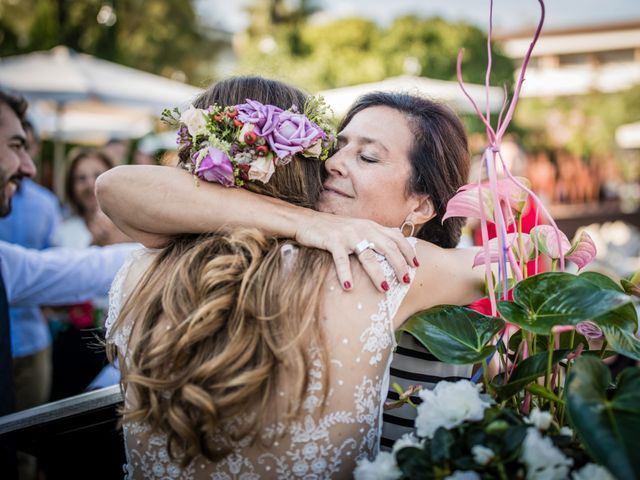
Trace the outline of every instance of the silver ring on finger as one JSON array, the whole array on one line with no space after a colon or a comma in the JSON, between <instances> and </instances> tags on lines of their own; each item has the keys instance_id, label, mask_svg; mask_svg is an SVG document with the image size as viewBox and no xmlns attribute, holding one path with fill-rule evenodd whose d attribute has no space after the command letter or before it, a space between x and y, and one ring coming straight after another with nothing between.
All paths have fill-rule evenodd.
<instances>
[{"instance_id":1,"label":"silver ring on finger","mask_svg":"<svg viewBox=\"0 0 640 480\"><path fill-rule=\"evenodd\" d=\"M359 256L361 254L366 250L369 249L374 249L375 247L374 243L370 242L367 240L362 240L356 245L354 250L355 254Z\"/></svg>"}]
</instances>

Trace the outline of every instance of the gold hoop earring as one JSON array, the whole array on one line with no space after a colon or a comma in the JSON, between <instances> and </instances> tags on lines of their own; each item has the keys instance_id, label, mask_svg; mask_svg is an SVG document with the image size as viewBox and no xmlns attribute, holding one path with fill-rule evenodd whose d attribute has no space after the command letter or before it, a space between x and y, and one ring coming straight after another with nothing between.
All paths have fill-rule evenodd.
<instances>
[{"instance_id":1,"label":"gold hoop earring","mask_svg":"<svg viewBox=\"0 0 640 480\"><path fill-rule=\"evenodd\" d=\"M409 226L411 230L409 236L409 237L413 237L415 231L415 227L414 223L408 220L405 220L400 228L402 234L404 235L404 230L406 226Z\"/></svg>"}]
</instances>

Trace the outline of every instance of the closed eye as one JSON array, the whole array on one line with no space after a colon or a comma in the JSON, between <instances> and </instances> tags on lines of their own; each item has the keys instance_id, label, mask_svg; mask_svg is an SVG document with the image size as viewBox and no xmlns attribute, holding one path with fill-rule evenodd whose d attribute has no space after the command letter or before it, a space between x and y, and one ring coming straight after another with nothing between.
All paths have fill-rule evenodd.
<instances>
[{"instance_id":1,"label":"closed eye","mask_svg":"<svg viewBox=\"0 0 640 480\"><path fill-rule=\"evenodd\" d=\"M379 161L376 158L360 154L359 157L361 160L367 163L376 163Z\"/></svg>"}]
</instances>

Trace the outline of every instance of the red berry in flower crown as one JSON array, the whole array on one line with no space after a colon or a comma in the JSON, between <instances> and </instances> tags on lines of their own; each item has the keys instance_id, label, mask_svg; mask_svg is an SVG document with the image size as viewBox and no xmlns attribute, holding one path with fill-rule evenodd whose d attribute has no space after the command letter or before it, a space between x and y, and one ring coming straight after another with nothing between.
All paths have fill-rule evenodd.
<instances>
[{"instance_id":1,"label":"red berry in flower crown","mask_svg":"<svg viewBox=\"0 0 640 480\"><path fill-rule=\"evenodd\" d=\"M216 114L215 116L214 114L214 119L217 123L221 123L224 117L223 118L223 114Z\"/></svg>"},{"instance_id":2,"label":"red berry in flower crown","mask_svg":"<svg viewBox=\"0 0 640 480\"><path fill-rule=\"evenodd\" d=\"M252 131L250 131L244 134L244 143L248 145L254 145L257 140L257 135Z\"/></svg>"},{"instance_id":3,"label":"red berry in flower crown","mask_svg":"<svg viewBox=\"0 0 640 480\"><path fill-rule=\"evenodd\" d=\"M250 169L251 168L249 164L239 164L238 167L239 171L239 175L242 180L247 181L249 180L248 173Z\"/></svg>"},{"instance_id":4,"label":"red berry in flower crown","mask_svg":"<svg viewBox=\"0 0 640 480\"><path fill-rule=\"evenodd\" d=\"M267 156L269 152L269 148L265 145L260 145L255 148L255 150L257 155L261 157Z\"/></svg>"},{"instance_id":5,"label":"red berry in flower crown","mask_svg":"<svg viewBox=\"0 0 640 480\"><path fill-rule=\"evenodd\" d=\"M243 122L242 122L236 118L233 118L233 123L235 127L240 128L244 125Z\"/></svg>"},{"instance_id":6,"label":"red berry in flower crown","mask_svg":"<svg viewBox=\"0 0 640 480\"><path fill-rule=\"evenodd\" d=\"M234 107L233 109L227 112L226 113L229 118L236 118L238 114L237 110Z\"/></svg>"}]
</instances>

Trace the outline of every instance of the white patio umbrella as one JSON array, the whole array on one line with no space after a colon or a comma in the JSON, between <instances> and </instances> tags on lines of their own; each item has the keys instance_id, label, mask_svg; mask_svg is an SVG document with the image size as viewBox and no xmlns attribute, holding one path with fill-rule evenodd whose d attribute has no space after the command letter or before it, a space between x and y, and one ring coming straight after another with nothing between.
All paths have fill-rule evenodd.
<instances>
[{"instance_id":1,"label":"white patio umbrella","mask_svg":"<svg viewBox=\"0 0 640 480\"><path fill-rule=\"evenodd\" d=\"M62 185L63 167L63 142L75 128L77 136L81 130L98 130L102 115L106 133L119 117L124 125L137 115L135 110L149 118L158 116L164 107L185 106L200 92L198 88L152 74L96 58L86 54L77 53L63 46L58 46L49 51L37 52L0 59L0 86L20 92L33 103L48 102L53 105L54 115L53 137L55 141L54 165L55 187L58 192ZM96 105L111 107L111 111L96 112ZM133 128L130 137L136 136L140 130ZM119 112L116 107L126 107ZM69 110L71 118L64 115ZM46 126L52 120L44 120Z\"/></svg>"},{"instance_id":2,"label":"white patio umbrella","mask_svg":"<svg viewBox=\"0 0 640 480\"><path fill-rule=\"evenodd\" d=\"M640 149L640 122L636 122L634 123L626 124L617 128L615 132L615 139L618 146L624 149Z\"/></svg>"},{"instance_id":3,"label":"white patio umbrella","mask_svg":"<svg viewBox=\"0 0 640 480\"><path fill-rule=\"evenodd\" d=\"M388 78L382 81L362 84L322 91L318 93L323 96L338 117L342 117L347 111L350 105L359 97L367 93L376 91L393 92L404 92L423 96L444 102L457 111L465 113L474 112L473 107L462 91L457 82L431 79L423 77L409 76L399 76ZM465 84L466 89L484 112L485 108L485 85L471 84ZM503 100L503 90L494 86L490 88L490 107L493 112L499 111Z\"/></svg>"}]
</instances>

